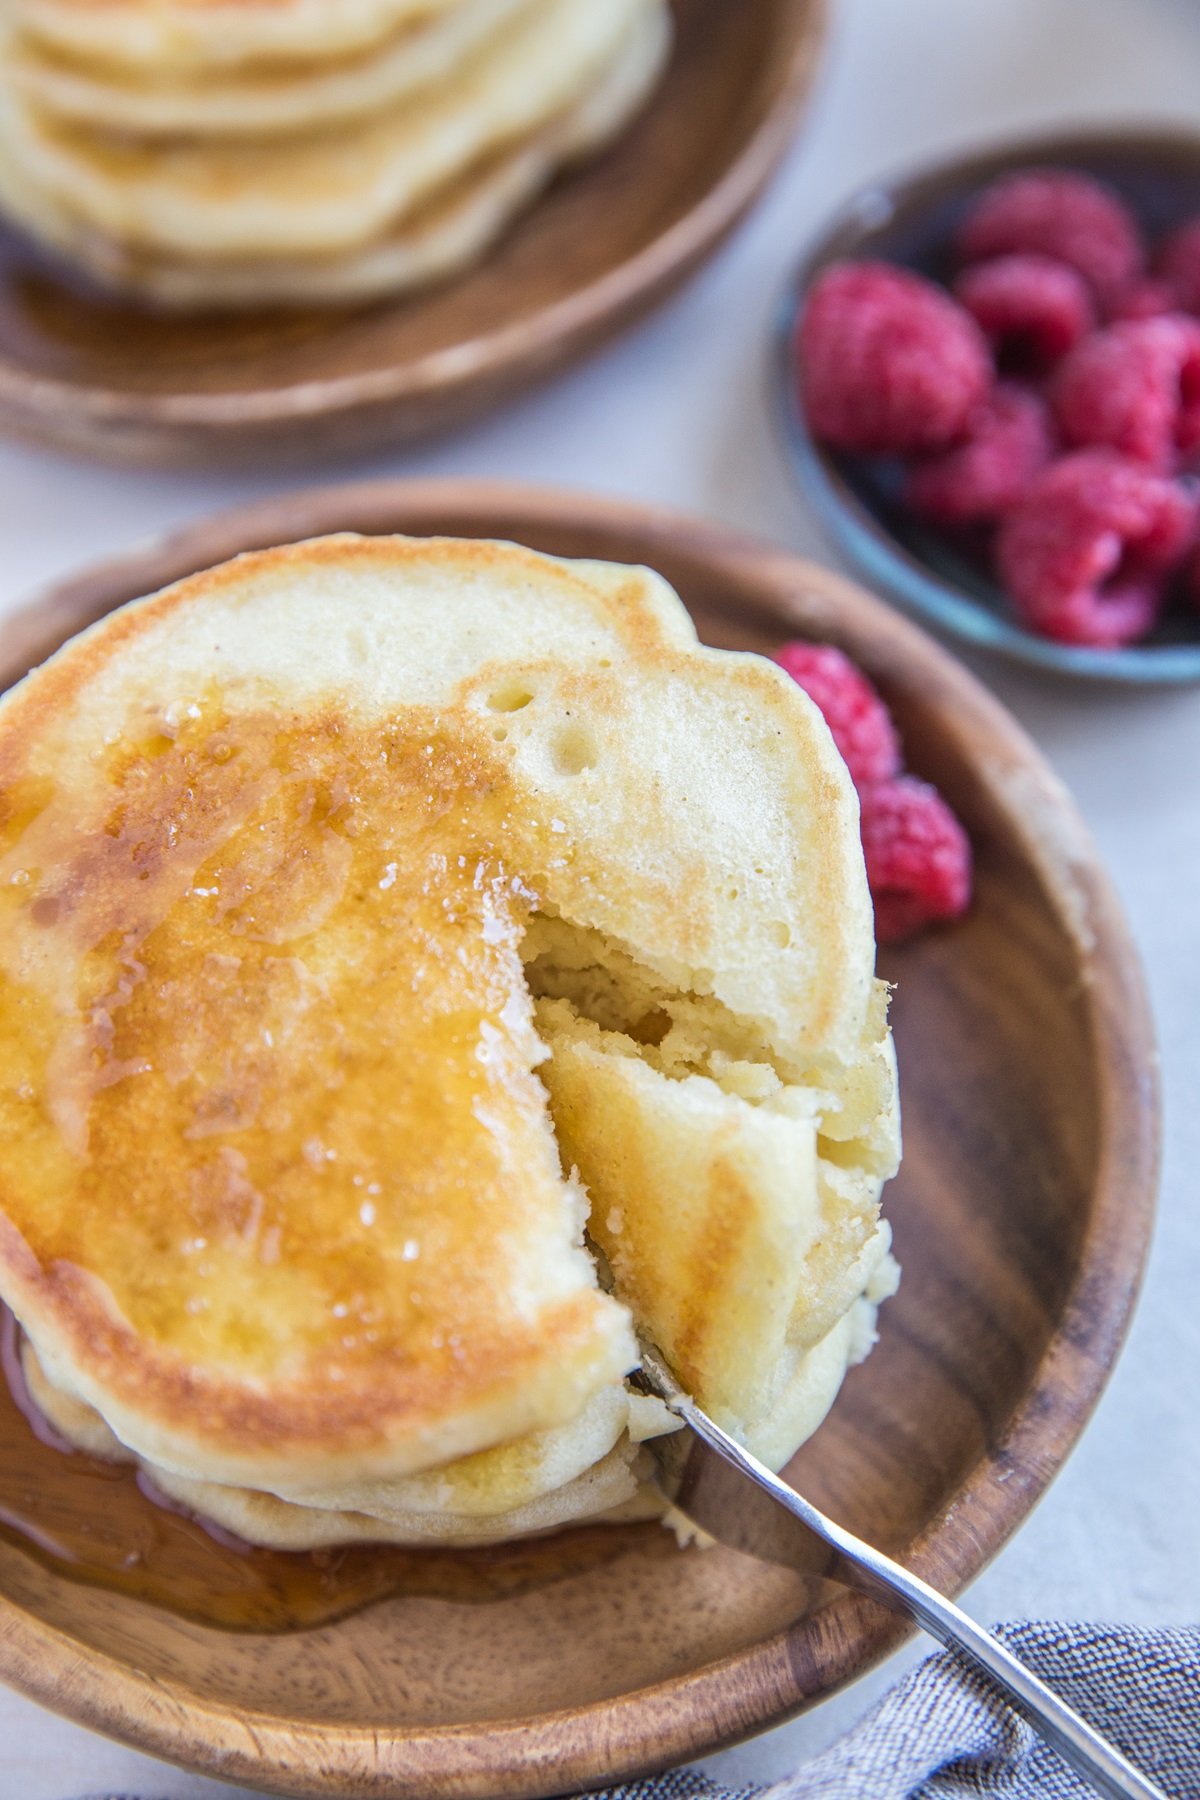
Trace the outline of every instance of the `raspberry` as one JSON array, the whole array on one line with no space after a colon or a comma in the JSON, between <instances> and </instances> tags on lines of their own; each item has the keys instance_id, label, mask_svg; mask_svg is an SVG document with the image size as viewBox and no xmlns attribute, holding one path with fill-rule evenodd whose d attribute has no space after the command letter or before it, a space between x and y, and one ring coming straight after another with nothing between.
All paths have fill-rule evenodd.
<instances>
[{"instance_id":1,"label":"raspberry","mask_svg":"<svg viewBox=\"0 0 1200 1800\"><path fill-rule=\"evenodd\" d=\"M1058 423L1067 442L1079 446L1108 446L1166 473L1200 449L1200 322L1174 314L1157 318L1119 323L1093 334L1070 353L1056 375L1052 396Z\"/></svg>"},{"instance_id":2,"label":"raspberry","mask_svg":"<svg viewBox=\"0 0 1200 1800\"><path fill-rule=\"evenodd\" d=\"M1108 317L1111 322L1131 321L1152 318L1182 310L1179 295L1173 283L1152 277L1144 277L1135 281L1119 293L1108 309Z\"/></svg>"},{"instance_id":3,"label":"raspberry","mask_svg":"<svg viewBox=\"0 0 1200 1800\"><path fill-rule=\"evenodd\" d=\"M1200 312L1200 218L1194 218L1171 233L1162 242L1155 260L1156 273L1174 289L1180 307L1186 312Z\"/></svg>"},{"instance_id":4,"label":"raspberry","mask_svg":"<svg viewBox=\"0 0 1200 1800\"><path fill-rule=\"evenodd\" d=\"M1015 253L1038 253L1070 265L1087 281L1101 303L1113 297L1141 273L1145 259L1138 226L1131 213L1113 192L1091 178L1064 169L1030 169L995 181L983 191L966 218L959 235L959 249L964 262L975 262Z\"/></svg>"},{"instance_id":5,"label":"raspberry","mask_svg":"<svg viewBox=\"0 0 1200 1800\"><path fill-rule=\"evenodd\" d=\"M1095 312L1089 287L1077 270L1051 257L1033 254L1011 254L970 267L959 278L953 291L965 308L972 314L1006 367L1036 372L1057 361L1096 325Z\"/></svg>"},{"instance_id":6,"label":"raspberry","mask_svg":"<svg viewBox=\"0 0 1200 1800\"><path fill-rule=\"evenodd\" d=\"M1001 383L973 417L966 441L913 467L907 479L904 498L914 511L947 525L995 522L1021 497L1054 454L1054 437L1048 408L1039 396L1015 384Z\"/></svg>"},{"instance_id":7,"label":"raspberry","mask_svg":"<svg viewBox=\"0 0 1200 1800\"><path fill-rule=\"evenodd\" d=\"M1132 641L1146 633L1158 615L1167 576L1186 552L1193 531L1194 505L1177 485L1136 463L1104 449L1066 455L1048 468L1002 523L997 545L997 568L1018 610L1034 628L1062 642L1111 648Z\"/></svg>"},{"instance_id":8,"label":"raspberry","mask_svg":"<svg viewBox=\"0 0 1200 1800\"><path fill-rule=\"evenodd\" d=\"M875 905L877 936L881 942L906 938L925 923L959 916L970 900L971 850L963 829L933 788L900 772L901 754L894 723L880 695L857 667L838 649L798 641L785 644L775 653L775 661L803 687L821 711L859 792L862 839L869 884Z\"/></svg>"},{"instance_id":9,"label":"raspberry","mask_svg":"<svg viewBox=\"0 0 1200 1800\"><path fill-rule=\"evenodd\" d=\"M798 641L785 644L775 653L774 660L804 689L823 715L856 786L889 778L898 772L901 758L898 739L892 719L880 695L859 669L837 648Z\"/></svg>"},{"instance_id":10,"label":"raspberry","mask_svg":"<svg viewBox=\"0 0 1200 1800\"><path fill-rule=\"evenodd\" d=\"M970 316L945 292L909 271L874 262L832 265L813 285L798 326L798 348L803 377L803 399L814 435L832 445L857 452L900 452L939 448L955 440L991 386L992 370L985 340Z\"/></svg>"},{"instance_id":11,"label":"raspberry","mask_svg":"<svg viewBox=\"0 0 1200 1800\"><path fill-rule=\"evenodd\" d=\"M861 795L861 831L868 880L875 907L876 936L880 942L895 942L907 937L924 924L956 918L964 912L970 901L972 870L971 847L962 826L935 789L911 776L904 775L869 786Z\"/></svg>"}]
</instances>

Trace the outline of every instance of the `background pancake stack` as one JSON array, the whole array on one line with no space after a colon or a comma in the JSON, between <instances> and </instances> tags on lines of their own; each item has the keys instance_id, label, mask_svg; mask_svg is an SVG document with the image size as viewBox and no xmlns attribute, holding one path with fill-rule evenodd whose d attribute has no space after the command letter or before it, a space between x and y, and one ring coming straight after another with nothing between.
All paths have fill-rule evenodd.
<instances>
[{"instance_id":1,"label":"background pancake stack","mask_svg":"<svg viewBox=\"0 0 1200 1800\"><path fill-rule=\"evenodd\" d=\"M169 0L12 0L0 33L0 206L21 226L107 284L170 305L196 307L283 302L351 301L428 284L473 263L561 167L602 147L638 109L661 72L671 40L667 0L361 0L334 8L307 0Z\"/></svg>"}]
</instances>

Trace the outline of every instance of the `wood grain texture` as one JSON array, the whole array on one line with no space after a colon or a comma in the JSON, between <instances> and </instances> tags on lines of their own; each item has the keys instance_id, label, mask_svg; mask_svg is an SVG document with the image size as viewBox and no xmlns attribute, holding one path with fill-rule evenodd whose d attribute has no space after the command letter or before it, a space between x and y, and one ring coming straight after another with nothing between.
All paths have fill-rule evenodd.
<instances>
[{"instance_id":1,"label":"wood grain texture","mask_svg":"<svg viewBox=\"0 0 1200 1800\"><path fill-rule=\"evenodd\" d=\"M794 135L823 40L829 0L675 0L677 41L667 76L643 116L595 163L560 180L474 271L416 297L368 306L176 318L126 304L64 277L24 240L0 225L0 429L113 460L204 463L311 457L434 433L553 373L637 317L674 288L712 252L756 198Z\"/></svg>"},{"instance_id":2,"label":"wood grain texture","mask_svg":"<svg viewBox=\"0 0 1200 1800\"><path fill-rule=\"evenodd\" d=\"M969 919L884 958L883 972L898 983L895 1013L907 1136L904 1170L887 1194L905 1283L882 1311L879 1347L850 1377L829 1420L791 1466L791 1479L835 1516L951 1593L973 1576L1019 1523L1071 1448L1113 1364L1133 1301L1152 1222L1159 1124L1155 1058L1138 964L1076 811L1032 744L985 690L922 633L840 577L694 520L611 502L494 486L380 484L303 494L211 521L64 585L11 623L0 642L0 677L10 681L73 630L132 596L240 550L339 528L508 536L555 552L650 562L677 585L710 642L763 649L794 633L841 644L877 678L895 710L914 770L938 783L969 825L978 855L978 895ZM613 1529L608 1557L567 1568L550 1544L522 1589L469 1601L406 1594L321 1629L284 1636L228 1635L65 1579L11 1545L0 1544L0 1674L41 1702L148 1750L210 1773L296 1795L513 1797L552 1794L658 1769L776 1723L881 1657L906 1628L859 1598L826 1594L815 1603L798 1578L722 1550L679 1553L664 1532Z\"/></svg>"}]
</instances>

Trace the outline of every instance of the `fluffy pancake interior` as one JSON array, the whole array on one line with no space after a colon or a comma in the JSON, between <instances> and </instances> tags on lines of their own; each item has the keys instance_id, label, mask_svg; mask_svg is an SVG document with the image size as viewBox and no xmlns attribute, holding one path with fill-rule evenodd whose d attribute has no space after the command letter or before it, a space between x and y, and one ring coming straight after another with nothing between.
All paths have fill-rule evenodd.
<instances>
[{"instance_id":1,"label":"fluffy pancake interior","mask_svg":"<svg viewBox=\"0 0 1200 1800\"><path fill-rule=\"evenodd\" d=\"M644 1332L666 1352L684 1384L746 1445L768 1457L786 1442L786 1454L815 1428L810 1374L800 1364L881 1276L890 1239L878 1216L879 1189L895 1163L894 1071L882 997L868 1018L860 1057L824 1090L820 1071L784 1071L760 1035L712 996L678 992L603 935L535 916L523 943L539 1031L553 1053L542 1067L561 1153L581 1174L590 1198L589 1235Z\"/></svg>"}]
</instances>

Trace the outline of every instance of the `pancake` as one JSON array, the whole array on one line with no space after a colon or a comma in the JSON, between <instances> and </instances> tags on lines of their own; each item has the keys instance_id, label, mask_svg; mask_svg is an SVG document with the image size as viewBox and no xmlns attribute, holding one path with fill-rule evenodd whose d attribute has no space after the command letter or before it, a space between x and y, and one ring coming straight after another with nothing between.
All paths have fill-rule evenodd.
<instances>
[{"instance_id":1,"label":"pancake","mask_svg":"<svg viewBox=\"0 0 1200 1800\"><path fill-rule=\"evenodd\" d=\"M189 261L136 254L86 228L31 188L22 171L6 161L0 141L0 204L34 235L63 254L105 285L170 308L210 308L276 304L346 303L406 291L444 279L475 263L515 216L564 168L594 153L619 132L645 100L660 75L671 41L669 13L659 8L640 17L613 66L594 85L588 95L540 133L481 164L371 246L342 256Z\"/></svg>"},{"instance_id":2,"label":"pancake","mask_svg":"<svg viewBox=\"0 0 1200 1800\"><path fill-rule=\"evenodd\" d=\"M206 67L225 69L247 63L311 63L360 51L382 42L398 29L452 13L463 0L338 0L336 7L327 0L8 0L13 21L36 38L70 55L105 65L145 71L195 73Z\"/></svg>"},{"instance_id":3,"label":"pancake","mask_svg":"<svg viewBox=\"0 0 1200 1800\"><path fill-rule=\"evenodd\" d=\"M635 25L660 0L534 0L447 80L400 107L346 125L263 141L181 139L167 144L68 128L25 102L9 84L0 96L0 147L16 178L80 224L129 250L188 259L333 255L370 245L482 160L536 133L577 101L614 65Z\"/></svg>"},{"instance_id":4,"label":"pancake","mask_svg":"<svg viewBox=\"0 0 1200 1800\"><path fill-rule=\"evenodd\" d=\"M480 1545L556 1530L581 1521L624 1522L655 1516L662 1509L649 1485L650 1465L641 1443L678 1425L662 1404L617 1386L602 1390L573 1424L475 1455L419 1475L299 1502L270 1493L181 1476L134 1457L93 1409L52 1383L28 1342L21 1353L28 1395L63 1440L95 1459L116 1463L138 1462L156 1490L170 1501L254 1544L274 1549L309 1550L365 1542Z\"/></svg>"},{"instance_id":5,"label":"pancake","mask_svg":"<svg viewBox=\"0 0 1200 1800\"><path fill-rule=\"evenodd\" d=\"M876 1302L891 1289L890 1231L878 1218L882 1178L893 1172L895 1135L890 1047L880 1015L863 1048L883 1111L875 1121L876 1155L855 1142L845 1168L818 1133L825 1096L816 1088L782 1082L770 1062L745 1062L716 1048L725 1033L716 1006L702 1056L676 1053L679 1025L671 1025L660 1048L639 1045L626 1031L605 1031L559 999L539 1006L536 1024L553 1053L543 1070L561 1152L584 1176L590 1199L589 1232L644 1333L664 1350L681 1382L725 1428L767 1462L781 1465L821 1422L852 1356L850 1342L825 1354L842 1357L834 1382L814 1381L807 1354L835 1334L865 1292Z\"/></svg>"},{"instance_id":6,"label":"pancake","mask_svg":"<svg viewBox=\"0 0 1200 1800\"><path fill-rule=\"evenodd\" d=\"M170 1502L258 1546L280 1550L312 1550L363 1543L487 1545L542 1534L580 1523L626 1523L663 1516L663 1503L653 1484L653 1464L643 1444L678 1428L678 1423L657 1400L628 1390L605 1390L573 1426L475 1455L426 1474L334 1495L290 1500L273 1493L181 1476L131 1454L95 1410L50 1382L31 1346L23 1345L22 1364L29 1396L66 1444L101 1461L138 1464L154 1489ZM811 1434L825 1417L850 1366L862 1360L874 1344L876 1306L895 1286L895 1266L887 1258L875 1286L792 1371L790 1420L777 1434L783 1449L759 1448L782 1468L796 1443ZM600 1450L611 1419L610 1401L620 1393L623 1425L608 1450ZM598 1448L594 1462L579 1452L589 1440Z\"/></svg>"},{"instance_id":7,"label":"pancake","mask_svg":"<svg viewBox=\"0 0 1200 1800\"><path fill-rule=\"evenodd\" d=\"M45 1378L43 1401L140 1461L173 1497L261 1542L296 1545L378 1536L486 1541L647 1502L625 1374L635 1365L634 1321L654 1339L700 1400L778 1467L821 1419L895 1277L877 1204L898 1152L894 1078L852 787L819 712L773 664L700 646L678 598L653 573L475 542L337 537L243 557L102 620L0 702L0 1284Z\"/></svg>"},{"instance_id":8,"label":"pancake","mask_svg":"<svg viewBox=\"0 0 1200 1800\"><path fill-rule=\"evenodd\" d=\"M149 72L88 63L29 37L17 37L7 52L7 76L27 102L51 116L89 128L148 136L250 136L299 131L375 113L451 76L462 60L474 53L530 0L460 0L459 4L402 26L392 37L349 56L323 60L308 69L282 66L197 72L194 68Z\"/></svg>"}]
</instances>

